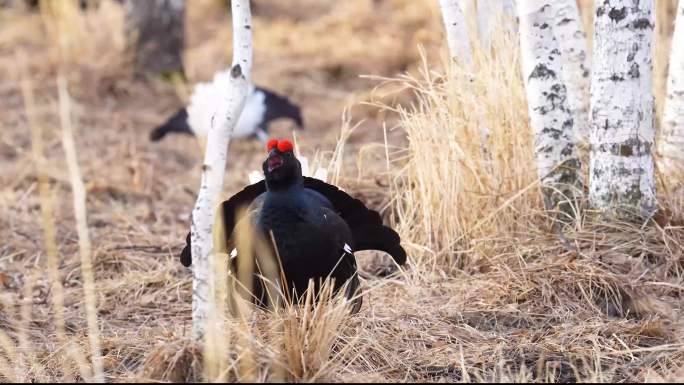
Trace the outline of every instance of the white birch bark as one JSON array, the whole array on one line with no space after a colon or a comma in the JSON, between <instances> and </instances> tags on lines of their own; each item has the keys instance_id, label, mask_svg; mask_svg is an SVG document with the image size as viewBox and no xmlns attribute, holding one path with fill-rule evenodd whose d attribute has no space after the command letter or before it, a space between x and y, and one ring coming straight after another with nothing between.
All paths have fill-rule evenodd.
<instances>
[{"instance_id":1,"label":"white birch bark","mask_svg":"<svg viewBox=\"0 0 684 385\"><path fill-rule=\"evenodd\" d=\"M231 4L233 21L233 61L230 84L231 92L229 92L224 104L214 113L208 133L205 156L202 168L201 184L198 196L192 215L191 235L193 270L193 338L198 341L203 337L208 316L213 310L213 290L211 286L210 257L213 248L212 233L216 209L222 189L230 135L244 106L250 82L252 59L252 38L250 4L249 0L233 0Z\"/></svg>"},{"instance_id":2,"label":"white birch bark","mask_svg":"<svg viewBox=\"0 0 684 385\"><path fill-rule=\"evenodd\" d=\"M597 3L595 23L593 67L591 90L591 125L590 140L591 144L589 200L591 205L611 218L629 219L634 217L647 218L653 215L657 204L655 192L654 169L652 151L654 136L654 97L652 91L652 40L654 21L653 0L630 1L618 0L606 0Z\"/></svg>"},{"instance_id":3,"label":"white birch bark","mask_svg":"<svg viewBox=\"0 0 684 385\"><path fill-rule=\"evenodd\" d=\"M487 52L490 48L491 42L491 34L493 14L495 8L490 0L477 0L477 24L478 36L481 47Z\"/></svg>"},{"instance_id":4,"label":"white birch bark","mask_svg":"<svg viewBox=\"0 0 684 385\"><path fill-rule=\"evenodd\" d=\"M472 57L472 53L467 25L465 19L461 1L457 0L440 0L440 6L443 18L450 54L451 63L458 63L463 65L467 71L472 71L473 67ZM488 144L490 133L489 129L485 124L483 109L478 109L477 113L481 125L479 129L481 148L484 159L488 162L491 157L488 150Z\"/></svg>"},{"instance_id":5,"label":"white birch bark","mask_svg":"<svg viewBox=\"0 0 684 385\"><path fill-rule=\"evenodd\" d=\"M668 78L667 95L663 115L663 126L660 138L659 149L661 157L661 166L663 173L671 187L678 193L684 192L682 188L684 183L684 0L680 0L678 6L674 32L672 39L672 44Z\"/></svg>"},{"instance_id":6,"label":"white birch bark","mask_svg":"<svg viewBox=\"0 0 684 385\"><path fill-rule=\"evenodd\" d=\"M550 0L518 0L518 8L520 23L520 38L523 74L525 83L531 125L534 133L536 163L541 181L545 204L548 209L560 208L564 210L570 208L563 202L574 201L581 191L582 183L579 174L580 162L577 156L573 134L573 117L567 101L567 92L561 74L561 54L558 43L553 33L553 14Z\"/></svg>"},{"instance_id":7,"label":"white birch bark","mask_svg":"<svg viewBox=\"0 0 684 385\"><path fill-rule=\"evenodd\" d=\"M563 79L567 89L568 103L573 115L576 138L587 138L588 134L589 119L588 112L589 103L590 65L588 59L588 46L576 0L555 0L552 2L554 13L554 20L553 31L561 50L562 70Z\"/></svg>"},{"instance_id":8,"label":"white birch bark","mask_svg":"<svg viewBox=\"0 0 684 385\"><path fill-rule=\"evenodd\" d=\"M461 8L458 0L439 0L443 20L452 62L457 62L465 65L469 68L472 64L472 55L469 36L463 12Z\"/></svg>"},{"instance_id":9,"label":"white birch bark","mask_svg":"<svg viewBox=\"0 0 684 385\"><path fill-rule=\"evenodd\" d=\"M508 33L514 31L514 23L512 19L515 17L515 0L478 0L477 5L477 19L478 37L482 48L487 52L491 49L491 37L495 27L496 23L500 23L501 31Z\"/></svg>"}]
</instances>

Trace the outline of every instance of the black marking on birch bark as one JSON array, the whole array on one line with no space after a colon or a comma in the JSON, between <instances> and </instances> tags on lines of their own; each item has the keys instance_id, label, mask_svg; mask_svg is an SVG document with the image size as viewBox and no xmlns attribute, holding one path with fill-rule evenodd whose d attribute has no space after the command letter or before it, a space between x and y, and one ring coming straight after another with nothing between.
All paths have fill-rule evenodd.
<instances>
[{"instance_id":1,"label":"black marking on birch bark","mask_svg":"<svg viewBox=\"0 0 684 385\"><path fill-rule=\"evenodd\" d=\"M628 73L629 76L633 79L638 79L640 76L639 66L637 63L633 63Z\"/></svg>"},{"instance_id":2,"label":"black marking on birch bark","mask_svg":"<svg viewBox=\"0 0 684 385\"><path fill-rule=\"evenodd\" d=\"M556 93L561 93L564 91L566 91L565 85L561 83L558 83L554 84L550 87L553 92Z\"/></svg>"},{"instance_id":3,"label":"black marking on birch bark","mask_svg":"<svg viewBox=\"0 0 684 385\"><path fill-rule=\"evenodd\" d=\"M640 201L643 197L643 194L639 185L638 184L632 186L626 191L624 195L627 200L632 202L636 202Z\"/></svg>"},{"instance_id":4,"label":"black marking on birch bark","mask_svg":"<svg viewBox=\"0 0 684 385\"><path fill-rule=\"evenodd\" d=\"M541 131L542 134L547 134L553 138L554 140L558 140L561 136L563 132L560 130L554 128L548 127L544 127Z\"/></svg>"},{"instance_id":5,"label":"black marking on birch bark","mask_svg":"<svg viewBox=\"0 0 684 385\"><path fill-rule=\"evenodd\" d=\"M210 165L204 164L203 164L201 169L202 169L203 172L209 171L211 169ZM203 189L207 187L206 186L204 187L203 188Z\"/></svg>"},{"instance_id":6,"label":"black marking on birch bark","mask_svg":"<svg viewBox=\"0 0 684 385\"><path fill-rule=\"evenodd\" d=\"M558 183L562 184L571 185L578 185L577 170L580 166L579 160L575 158L572 158L565 161L558 167L559 175ZM573 145L568 145L571 147ZM570 151L572 152L572 148Z\"/></svg>"},{"instance_id":7,"label":"black marking on birch bark","mask_svg":"<svg viewBox=\"0 0 684 385\"><path fill-rule=\"evenodd\" d=\"M544 29L548 28L550 26L546 23L544 23L540 26L538 27L543 30Z\"/></svg>"},{"instance_id":8,"label":"black marking on birch bark","mask_svg":"<svg viewBox=\"0 0 684 385\"><path fill-rule=\"evenodd\" d=\"M604 174L604 170L599 168L594 168L592 172L593 177L596 178L600 179Z\"/></svg>"},{"instance_id":9,"label":"black marking on birch bark","mask_svg":"<svg viewBox=\"0 0 684 385\"><path fill-rule=\"evenodd\" d=\"M604 2L604 6L598 6L596 10L596 17L601 17L604 13L605 15L605 8L603 8L607 5Z\"/></svg>"},{"instance_id":10,"label":"black marking on birch bark","mask_svg":"<svg viewBox=\"0 0 684 385\"><path fill-rule=\"evenodd\" d=\"M244 28L248 30L252 29L251 28L251 25L245 25Z\"/></svg>"},{"instance_id":11,"label":"black marking on birch bark","mask_svg":"<svg viewBox=\"0 0 684 385\"><path fill-rule=\"evenodd\" d=\"M635 20L632 24L633 29L638 29L642 30L650 28L652 28L652 26L649 19L647 18L642 18Z\"/></svg>"},{"instance_id":12,"label":"black marking on birch bark","mask_svg":"<svg viewBox=\"0 0 684 385\"><path fill-rule=\"evenodd\" d=\"M554 78L555 80L556 74L554 71L549 69L546 65L539 63L541 64L537 64L532 72L529 76L528 80L531 79L545 79Z\"/></svg>"},{"instance_id":13,"label":"black marking on birch bark","mask_svg":"<svg viewBox=\"0 0 684 385\"><path fill-rule=\"evenodd\" d=\"M628 54L627 58L627 62L629 62L633 61L636 55L637 51L637 50L632 49Z\"/></svg>"},{"instance_id":14,"label":"black marking on birch bark","mask_svg":"<svg viewBox=\"0 0 684 385\"><path fill-rule=\"evenodd\" d=\"M557 23L557 26L562 26L567 24L573 21L574 21L574 19L565 17Z\"/></svg>"},{"instance_id":15,"label":"black marking on birch bark","mask_svg":"<svg viewBox=\"0 0 684 385\"><path fill-rule=\"evenodd\" d=\"M574 120L573 118L569 118L562 123L562 131L565 132L570 132L574 124Z\"/></svg>"},{"instance_id":16,"label":"black marking on birch bark","mask_svg":"<svg viewBox=\"0 0 684 385\"><path fill-rule=\"evenodd\" d=\"M235 79L236 79L242 75L242 70L240 65L239 64L235 64L231 69L231 77Z\"/></svg>"},{"instance_id":17,"label":"black marking on birch bark","mask_svg":"<svg viewBox=\"0 0 684 385\"><path fill-rule=\"evenodd\" d=\"M629 169L625 167L618 167L613 170L613 175L615 175L619 177L620 178L624 178L634 174L634 170Z\"/></svg>"},{"instance_id":18,"label":"black marking on birch bark","mask_svg":"<svg viewBox=\"0 0 684 385\"><path fill-rule=\"evenodd\" d=\"M540 112L541 115L544 115L550 111L557 109L558 105L558 101L564 100L564 98L561 98L558 93L550 92L543 92L542 95L546 97L547 102L551 104L550 106L541 106L534 109Z\"/></svg>"},{"instance_id":19,"label":"black marking on birch bark","mask_svg":"<svg viewBox=\"0 0 684 385\"><path fill-rule=\"evenodd\" d=\"M552 145L549 145L541 147L538 150L538 152L543 153L548 153L552 152L553 148L553 146Z\"/></svg>"},{"instance_id":20,"label":"black marking on birch bark","mask_svg":"<svg viewBox=\"0 0 684 385\"><path fill-rule=\"evenodd\" d=\"M571 144L567 144L561 151L561 155L566 156L566 157L572 155L574 150L574 146Z\"/></svg>"},{"instance_id":21,"label":"black marking on birch bark","mask_svg":"<svg viewBox=\"0 0 684 385\"><path fill-rule=\"evenodd\" d=\"M625 80L624 77L615 73L613 73L610 77L609 79L614 82L624 81Z\"/></svg>"},{"instance_id":22,"label":"black marking on birch bark","mask_svg":"<svg viewBox=\"0 0 684 385\"><path fill-rule=\"evenodd\" d=\"M606 132L610 127L609 120L607 119L606 118L602 127ZM595 109L593 112L593 114L595 114L597 113ZM599 108L598 110L600 110ZM599 127L601 127L600 125Z\"/></svg>"},{"instance_id":23,"label":"black marking on birch bark","mask_svg":"<svg viewBox=\"0 0 684 385\"><path fill-rule=\"evenodd\" d=\"M626 157L651 155L652 151L652 142L643 141L637 138L631 138L623 142L617 143L604 143L599 145L596 149L600 152L605 153L609 153L612 155Z\"/></svg>"},{"instance_id":24,"label":"black marking on birch bark","mask_svg":"<svg viewBox=\"0 0 684 385\"><path fill-rule=\"evenodd\" d=\"M622 20L626 17L627 11L626 7L622 7L621 9L616 8L618 7L614 7L609 11L608 15L611 20L616 23L617 23Z\"/></svg>"}]
</instances>

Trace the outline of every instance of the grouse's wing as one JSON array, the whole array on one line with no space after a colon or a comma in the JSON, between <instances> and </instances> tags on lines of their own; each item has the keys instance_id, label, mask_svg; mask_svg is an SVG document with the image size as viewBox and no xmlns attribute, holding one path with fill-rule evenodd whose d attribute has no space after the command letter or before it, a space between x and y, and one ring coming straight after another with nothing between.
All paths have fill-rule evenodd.
<instances>
[{"instance_id":1,"label":"grouse's wing","mask_svg":"<svg viewBox=\"0 0 684 385\"><path fill-rule=\"evenodd\" d=\"M377 250L384 251L391 255L399 265L403 265L406 260L406 253L400 244L400 237L396 232L382 223L382 219L378 212L367 208L364 203L342 191L337 187L314 178L304 177L304 186L319 193L328 199L343 220L348 224L354 239L354 250Z\"/></svg>"},{"instance_id":2,"label":"grouse's wing","mask_svg":"<svg viewBox=\"0 0 684 385\"><path fill-rule=\"evenodd\" d=\"M263 180L246 187L221 204L224 229L223 230L226 237L230 237L237 221L241 219L236 217L239 215L241 216L247 214L246 210L255 199L266 191L265 183ZM186 238L186 245L183 249L180 255L180 261L185 267L190 266L192 262L191 255L191 236L189 232Z\"/></svg>"}]
</instances>

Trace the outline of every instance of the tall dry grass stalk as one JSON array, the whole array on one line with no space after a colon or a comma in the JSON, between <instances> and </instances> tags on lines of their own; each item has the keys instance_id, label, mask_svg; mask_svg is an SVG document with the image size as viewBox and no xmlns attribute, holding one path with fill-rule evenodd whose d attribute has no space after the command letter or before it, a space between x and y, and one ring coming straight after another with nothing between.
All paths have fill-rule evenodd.
<instances>
[{"instance_id":1,"label":"tall dry grass stalk","mask_svg":"<svg viewBox=\"0 0 684 385\"><path fill-rule=\"evenodd\" d=\"M254 308L244 300L243 294L236 290L228 291L232 301L241 303L241 314L214 314L210 316L201 357L195 360L182 362L170 358L165 345L152 354L145 364L143 372L153 379L177 381L198 378L196 362L200 361L201 379L208 382L301 382L324 381L336 378L336 371L353 359L356 354L355 337L348 331L350 302L344 295L344 289L334 296L331 281L326 281L321 286L317 296L313 296L313 282L302 298L302 306L286 301L276 308L267 310ZM184 350L192 350L197 348L184 346ZM179 370L182 374L176 378Z\"/></svg>"},{"instance_id":2,"label":"tall dry grass stalk","mask_svg":"<svg viewBox=\"0 0 684 385\"><path fill-rule=\"evenodd\" d=\"M51 285L50 296L54 317L57 347L54 359L61 368L61 381L74 381L73 373L78 373L82 379L91 379L89 364L86 365L82 352L74 342L66 337L64 312L65 308L65 298L61 275L59 271L60 261L56 238L56 231L52 187L46 172L48 165L45 152L43 124L38 121L32 80L25 70L26 58L22 51L18 51L15 56L20 79L25 113L31 134L32 160L38 180L41 215L41 223L44 235L43 239L47 261L47 276ZM34 287L40 277L44 275L40 269L34 267L26 274L27 278L23 285L23 295L20 307L20 312L12 326L16 333L17 347L9 334L0 332L0 348L4 357L0 356L0 377L14 382L47 381L52 377L48 375L46 365L36 357L37 350L31 342L32 304ZM14 308L13 304L3 302L1 308L8 310Z\"/></svg>"},{"instance_id":3,"label":"tall dry grass stalk","mask_svg":"<svg viewBox=\"0 0 684 385\"><path fill-rule=\"evenodd\" d=\"M101 351L100 332L97 316L97 303L95 281L92 259L92 248L88 230L86 200L86 192L78 162L76 148L74 141L71 117L71 102L65 78L61 76L56 80L59 94L60 120L62 127L62 144L66 157L73 197L73 203L79 242L79 250L83 280L83 290L85 299L86 315L93 371L93 381L100 383L105 381Z\"/></svg>"},{"instance_id":4,"label":"tall dry grass stalk","mask_svg":"<svg viewBox=\"0 0 684 385\"><path fill-rule=\"evenodd\" d=\"M64 306L64 292L61 275L59 271L59 252L57 247L52 193L50 183L46 174L47 164L44 147L44 133L41 125L36 118L33 84L25 70L20 70L22 81L22 92L27 120L31 132L32 154L35 170L38 180L44 245L47 258L47 271L51 284L51 291L52 309L54 313L56 335L58 344L64 346L67 342L65 331ZM17 68L24 68L26 61L25 55L19 51L17 59ZM64 377L67 381L71 379L69 372L65 370Z\"/></svg>"},{"instance_id":5,"label":"tall dry grass stalk","mask_svg":"<svg viewBox=\"0 0 684 385\"><path fill-rule=\"evenodd\" d=\"M408 139L407 155L396 159L399 172L393 173L392 187L395 210L395 222L401 234L423 248L414 251L414 255L447 255L459 259L455 251L467 246L469 237L485 234L505 234L525 227L532 212L541 208L532 151L532 138L528 123L524 90L519 73L519 55L516 42L508 39L505 34L494 33L493 48L496 60L492 60L476 49L472 74L454 66L447 66L447 75L437 74L425 64L419 78L405 76L398 79L415 93L417 100L413 107L396 107ZM481 150L479 128L482 123L491 129L487 145L492 160L486 158ZM481 114L472 113L479 110Z\"/></svg>"}]
</instances>

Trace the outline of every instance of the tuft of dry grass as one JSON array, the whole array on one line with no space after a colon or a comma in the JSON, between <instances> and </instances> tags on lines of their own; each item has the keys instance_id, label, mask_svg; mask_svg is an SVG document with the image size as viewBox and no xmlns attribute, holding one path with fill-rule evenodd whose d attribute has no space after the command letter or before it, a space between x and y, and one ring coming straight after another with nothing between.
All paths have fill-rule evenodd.
<instances>
[{"instance_id":1,"label":"tuft of dry grass","mask_svg":"<svg viewBox=\"0 0 684 385\"><path fill-rule=\"evenodd\" d=\"M303 103L307 129L297 137L298 151L331 171L332 181L379 210L401 234L410 265L383 279L367 272L387 268L386 257L372 252L358 253L365 303L358 315L349 315L342 297L274 311L248 310L238 319L216 314L209 344L202 348L189 342L191 273L177 262L199 178L200 153L188 138L170 138L159 145L146 142L147 130L180 105L175 86L158 82L143 84L131 78L122 33L122 10L112 1L102 0L103 8L81 12L44 8L40 15L14 10L0 12L0 235L0 336L0 381L88 380L94 377L87 309L75 214L71 206L70 174L56 127L60 119L56 75L63 72L69 85L75 152L86 191L87 229L91 237L94 286L104 377L109 381L285 380L290 381L683 381L684 328L681 297L684 286L683 207L660 188L665 215L646 224L603 223L588 211L578 210L575 225L564 229L562 238L552 229L540 202L515 38L497 32L491 53L476 48L473 71L444 66L441 25L436 4L401 0L347 2L296 0L286 7L275 0L259 1L255 9L255 79ZM190 80L205 79L228 63L229 15L211 0L201 0L189 7L187 66ZM257 142L233 142L226 195L242 187L250 170L257 168L264 153ZM44 235L41 210L48 207L38 192L49 183L56 258L65 305L59 310L59 288L47 271L50 234ZM665 18L674 1L658 1L657 95L661 95L670 29ZM24 70L33 83L33 108L24 106L15 51L27 52ZM31 149L31 127L41 127L45 162L36 170ZM489 127L488 156L481 151L479 128ZM586 21L591 21L589 0L581 2ZM275 136L289 135L285 125L276 125ZM60 317L64 318L64 337L59 337Z\"/></svg>"}]
</instances>

